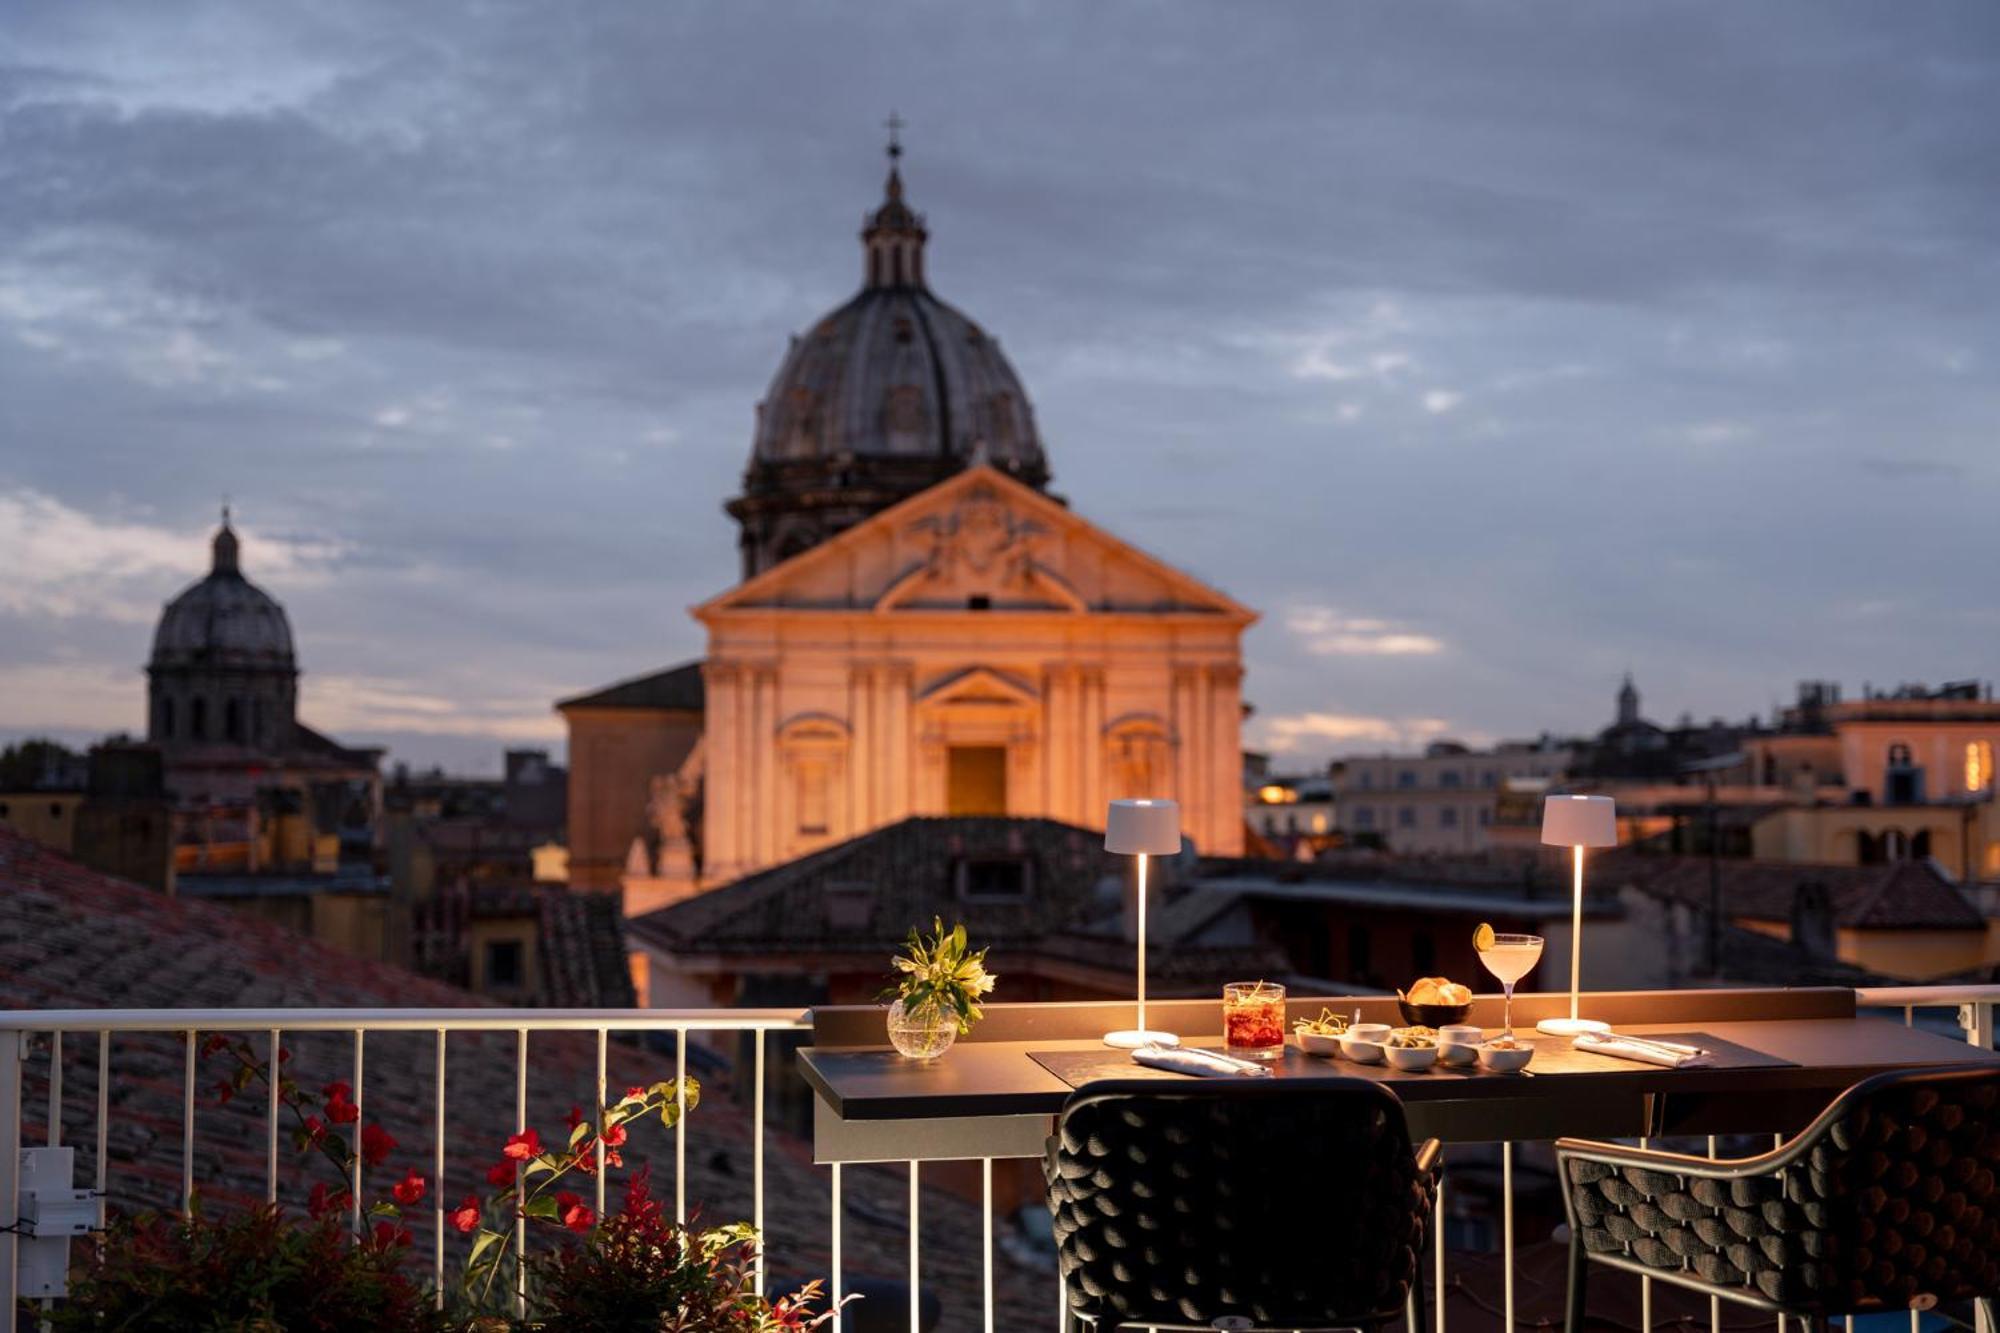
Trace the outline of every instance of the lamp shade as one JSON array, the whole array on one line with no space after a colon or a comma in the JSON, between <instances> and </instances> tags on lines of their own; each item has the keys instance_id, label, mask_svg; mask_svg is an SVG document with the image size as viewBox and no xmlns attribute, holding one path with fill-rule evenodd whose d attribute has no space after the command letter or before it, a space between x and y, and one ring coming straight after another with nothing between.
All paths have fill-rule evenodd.
<instances>
[{"instance_id":1,"label":"lamp shade","mask_svg":"<svg viewBox=\"0 0 2000 1333\"><path fill-rule=\"evenodd\" d=\"M1617 845L1617 836L1614 799L1607 796L1583 795L1550 795L1545 800L1541 840L1546 845L1603 847Z\"/></svg>"},{"instance_id":2,"label":"lamp shade","mask_svg":"<svg viewBox=\"0 0 2000 1333\"><path fill-rule=\"evenodd\" d=\"M1105 845L1107 851L1124 854L1173 855L1180 853L1182 841L1179 807L1177 801L1160 799L1121 799L1110 802L1107 823Z\"/></svg>"}]
</instances>

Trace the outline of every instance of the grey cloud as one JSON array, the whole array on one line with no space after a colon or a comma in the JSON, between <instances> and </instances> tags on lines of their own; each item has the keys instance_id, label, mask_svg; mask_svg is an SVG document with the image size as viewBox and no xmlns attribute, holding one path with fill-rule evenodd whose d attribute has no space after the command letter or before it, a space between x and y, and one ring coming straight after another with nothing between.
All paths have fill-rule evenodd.
<instances>
[{"instance_id":1,"label":"grey cloud","mask_svg":"<svg viewBox=\"0 0 2000 1333\"><path fill-rule=\"evenodd\" d=\"M1639 668L1654 712L1743 713L1802 673L1893 678L1992 671L1988 642L1953 608L1985 598L1967 550L1991 506L1984 460L2000 390L1939 363L1936 347L1992 358L2000 12L1979 4L1543 5L1532 19L1492 6L787 5L265 4L211 0L166 11L51 3L17 5L0 58L0 485L34 488L90 513L131 506L184 525L227 491L270 527L339 538L335 582L287 591L309 673L498 699L562 693L699 651L684 609L734 577L733 533L720 511L747 451L752 410L785 344L857 281L856 228L880 187L879 122L893 104L910 119L909 188L931 221L937 287L1001 338L1029 385L1062 490L1080 511L1270 612L1305 603L1419 626L1452 648L1424 662L1312 659L1275 613L1253 633L1250 690L1264 712L1443 717L1470 733L1594 724L1625 665ZM9 625L0 666L66 652L130 664L145 651L127 628L43 620ZM1338 334L1409 357L1409 370L1375 382L1299 379L1283 340ZM1846 629L1834 610L1920 585L1893 640ZM469 739L382 731L421 759L481 745ZM1365 313L1386 300L1404 323L1370 333ZM1425 392L1463 395L1451 413L1424 412ZM50 310L10 306L10 280Z\"/></svg>"}]
</instances>

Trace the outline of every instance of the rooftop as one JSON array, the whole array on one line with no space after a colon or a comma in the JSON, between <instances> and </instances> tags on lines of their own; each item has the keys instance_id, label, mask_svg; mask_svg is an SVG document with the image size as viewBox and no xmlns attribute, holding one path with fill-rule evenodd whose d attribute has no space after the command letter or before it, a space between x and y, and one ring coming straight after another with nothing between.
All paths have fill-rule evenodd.
<instances>
[{"instance_id":1,"label":"rooftop","mask_svg":"<svg viewBox=\"0 0 2000 1333\"><path fill-rule=\"evenodd\" d=\"M628 679L600 689L558 701L555 707L559 710L584 709L644 709L700 712L705 704L701 661L693 661L656 672Z\"/></svg>"}]
</instances>

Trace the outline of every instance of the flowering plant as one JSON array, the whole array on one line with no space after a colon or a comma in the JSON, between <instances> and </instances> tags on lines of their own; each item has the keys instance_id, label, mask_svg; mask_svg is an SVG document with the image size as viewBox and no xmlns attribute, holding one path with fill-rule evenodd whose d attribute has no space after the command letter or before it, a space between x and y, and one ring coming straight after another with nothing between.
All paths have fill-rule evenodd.
<instances>
[{"instance_id":1,"label":"flowering plant","mask_svg":"<svg viewBox=\"0 0 2000 1333\"><path fill-rule=\"evenodd\" d=\"M691 1078L633 1087L592 1116L572 1106L565 1134L546 1143L534 1127L509 1136L485 1174L488 1192L468 1194L444 1217L470 1244L461 1283L445 1302L406 1270L413 1239L402 1218L436 1186L415 1169L392 1171L388 1194L362 1208L363 1227L351 1228L356 1185L397 1151L395 1138L363 1117L349 1084L334 1081L313 1093L292 1077L290 1051L280 1050L275 1070L248 1043L217 1034L202 1044L204 1057L228 1061L211 1093L225 1104L260 1082L290 1112L294 1148L333 1167L335 1184L314 1183L303 1219L272 1204L210 1219L195 1199L187 1218L120 1217L79 1268L70 1298L52 1311L57 1329L200 1327L321 1331L368 1328L426 1333L503 1333L507 1330L647 1329L667 1333L771 1333L819 1328L833 1312L810 1313L821 1294L817 1281L773 1303L757 1293L753 1270L757 1233L743 1225L696 1229L670 1221L651 1197L647 1167L627 1181L621 1208L601 1220L582 1194L565 1187L574 1177L622 1167L632 1129L651 1120L670 1130L700 1102L700 1085ZM564 1242L530 1257L529 1318L510 1317L519 1255L506 1241L521 1221L553 1230Z\"/></svg>"},{"instance_id":2,"label":"flowering plant","mask_svg":"<svg viewBox=\"0 0 2000 1333\"><path fill-rule=\"evenodd\" d=\"M530 1262L534 1311L551 1328L574 1330L646 1329L666 1333L711 1333L712 1329L760 1333L817 1329L834 1316L830 1309L813 1316L808 1310L822 1297L818 1281L772 1303L757 1294L751 1261L757 1236L743 1224L697 1230L672 1223L651 1195L647 1170L643 1168L627 1181L621 1206L585 1239Z\"/></svg>"},{"instance_id":3,"label":"flowering plant","mask_svg":"<svg viewBox=\"0 0 2000 1333\"><path fill-rule=\"evenodd\" d=\"M969 1032L973 1023L983 1017L978 998L991 992L998 978L985 970L986 949L969 953L965 926L959 922L947 933L940 918L934 918L933 932L928 938L912 927L903 952L891 960L898 974L879 998L900 1000L906 1011L929 1011L954 1019L960 1034Z\"/></svg>"}]
</instances>

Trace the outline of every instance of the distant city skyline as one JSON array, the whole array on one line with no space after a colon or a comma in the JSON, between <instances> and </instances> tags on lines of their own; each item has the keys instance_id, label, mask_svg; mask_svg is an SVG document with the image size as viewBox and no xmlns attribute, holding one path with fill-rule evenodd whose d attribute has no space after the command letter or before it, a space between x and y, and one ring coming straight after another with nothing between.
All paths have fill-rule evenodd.
<instances>
[{"instance_id":1,"label":"distant city skyline","mask_svg":"<svg viewBox=\"0 0 2000 1333\"><path fill-rule=\"evenodd\" d=\"M1264 613L1246 641L1246 743L1290 771L1342 754L1597 730L1630 669L1653 720L1767 715L1809 677L1845 685L1994 677L2000 597L1987 570L1996 486L1995 151L2000 142L2000 11L1977 5L1543 6L1532 24L1485 6L1211 9L1031 4L1001 10L599 7L577 15L352 5L330 13L216 2L161 12L28 2L0 35L0 737L144 732L144 663L161 604L204 572L221 498L233 499L247 573L290 611L307 722L416 766L497 772L504 746L562 746L554 699L703 652L688 607L736 581L734 529L722 511L750 451L753 411L791 336L858 286L856 227L879 195L883 119L902 113L910 202L929 217L932 286L1000 339L1031 397L1059 492L1088 517Z\"/></svg>"}]
</instances>

